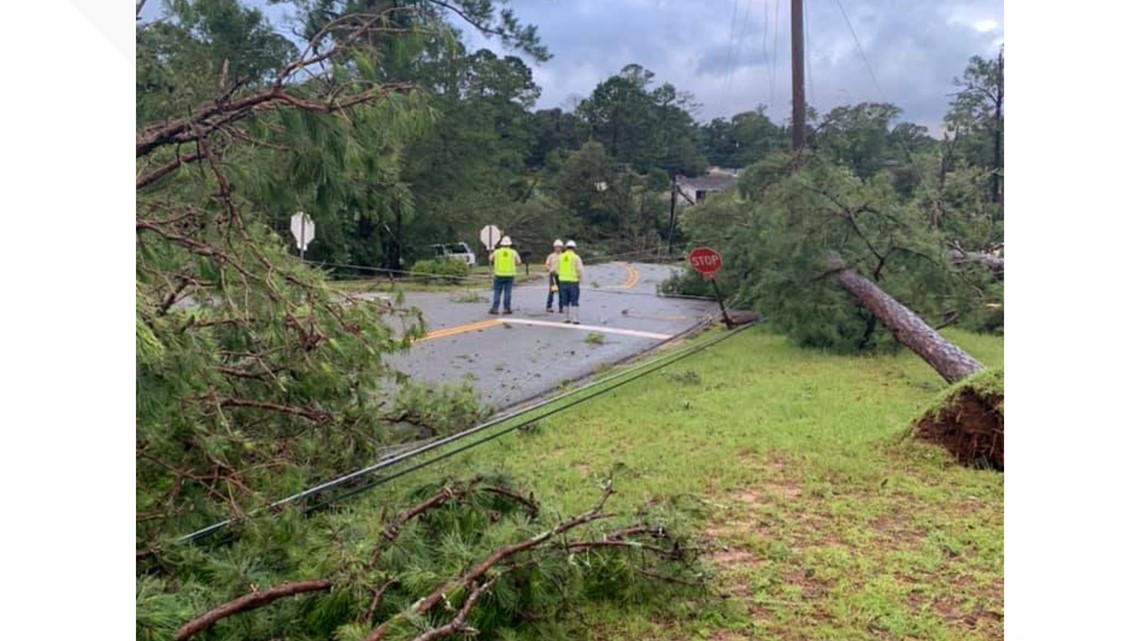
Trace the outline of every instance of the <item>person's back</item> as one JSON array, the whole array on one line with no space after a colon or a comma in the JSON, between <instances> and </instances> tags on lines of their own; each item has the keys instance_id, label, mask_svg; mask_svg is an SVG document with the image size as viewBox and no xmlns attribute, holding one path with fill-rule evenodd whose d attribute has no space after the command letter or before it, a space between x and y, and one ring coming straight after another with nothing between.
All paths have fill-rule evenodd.
<instances>
[{"instance_id":1,"label":"person's back","mask_svg":"<svg viewBox=\"0 0 1140 641\"><path fill-rule=\"evenodd\" d=\"M493 275L493 300L490 314L499 314L500 299L503 302L504 314L512 314L511 303L511 292L518 265L521 264L521 259L517 251L513 250L511 238L505 235L500 246L490 255Z\"/></svg>"},{"instance_id":2,"label":"person's back","mask_svg":"<svg viewBox=\"0 0 1140 641\"><path fill-rule=\"evenodd\" d=\"M580 257L575 253L576 243L572 240L567 242L563 251L559 258L558 277L561 297L560 301L566 312L565 322L579 325L578 308L580 282L584 275L584 269Z\"/></svg>"}]
</instances>

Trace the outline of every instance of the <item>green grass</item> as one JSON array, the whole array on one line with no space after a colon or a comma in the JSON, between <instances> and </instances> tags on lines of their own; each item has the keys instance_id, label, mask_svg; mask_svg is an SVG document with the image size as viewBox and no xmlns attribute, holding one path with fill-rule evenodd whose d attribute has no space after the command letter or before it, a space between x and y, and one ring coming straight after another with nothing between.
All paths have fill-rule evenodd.
<instances>
[{"instance_id":1,"label":"green grass","mask_svg":"<svg viewBox=\"0 0 1140 641\"><path fill-rule=\"evenodd\" d=\"M716 571L714 596L674 604L668 611L602 605L585 613L578 638L605 639L999 639L1003 637L1003 476L997 473L960 468L937 447L902 438L911 422L947 385L912 353L861 358L843 357L794 348L784 339L758 327L603 396L451 460L445 471L463 476L490 468L511 472L563 514L583 510L597 498L595 479L617 469L612 508L631 511L645 502L684 495L705 506L697 526L705 533ZM1003 339L948 330L943 334L990 367L1003 366Z\"/></svg>"}]
</instances>

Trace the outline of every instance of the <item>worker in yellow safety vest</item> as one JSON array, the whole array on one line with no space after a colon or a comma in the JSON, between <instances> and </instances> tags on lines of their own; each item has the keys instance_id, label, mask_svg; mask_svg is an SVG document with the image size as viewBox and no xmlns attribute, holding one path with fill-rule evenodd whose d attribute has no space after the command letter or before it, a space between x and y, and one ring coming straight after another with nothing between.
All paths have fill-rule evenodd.
<instances>
[{"instance_id":1,"label":"worker in yellow safety vest","mask_svg":"<svg viewBox=\"0 0 1140 641\"><path fill-rule=\"evenodd\" d=\"M493 315L499 315L500 300L503 304L503 314L512 314L511 304L512 290L514 279L517 272L517 268L522 262L518 252L512 248L512 242L510 236L504 236L496 250L492 252L490 259L493 272L493 302L489 313Z\"/></svg>"},{"instance_id":2,"label":"worker in yellow safety vest","mask_svg":"<svg viewBox=\"0 0 1140 641\"><path fill-rule=\"evenodd\" d=\"M565 323L579 324L579 301L580 283L584 277L584 269L582 261L575 251L576 247L575 241L569 240L565 244L562 252L559 256L557 273L560 298L560 305L565 311Z\"/></svg>"}]
</instances>

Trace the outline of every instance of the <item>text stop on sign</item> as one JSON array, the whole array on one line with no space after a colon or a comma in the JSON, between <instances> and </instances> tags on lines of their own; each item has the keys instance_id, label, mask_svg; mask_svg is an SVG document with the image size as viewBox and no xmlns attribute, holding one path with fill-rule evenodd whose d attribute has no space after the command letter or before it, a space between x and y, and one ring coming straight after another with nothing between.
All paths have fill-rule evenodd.
<instances>
[{"instance_id":1,"label":"text stop on sign","mask_svg":"<svg viewBox=\"0 0 1140 641\"><path fill-rule=\"evenodd\" d=\"M722 258L716 251L706 247L700 247L692 251L688 256L689 263L698 272L707 277L713 276L722 267Z\"/></svg>"}]
</instances>

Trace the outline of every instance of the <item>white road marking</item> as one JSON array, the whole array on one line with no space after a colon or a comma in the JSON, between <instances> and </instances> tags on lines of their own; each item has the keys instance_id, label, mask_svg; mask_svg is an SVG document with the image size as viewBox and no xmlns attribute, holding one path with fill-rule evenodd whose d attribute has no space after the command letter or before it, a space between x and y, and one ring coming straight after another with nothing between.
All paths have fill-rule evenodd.
<instances>
[{"instance_id":1,"label":"white road marking","mask_svg":"<svg viewBox=\"0 0 1140 641\"><path fill-rule=\"evenodd\" d=\"M524 319L502 319L502 323L536 326L586 330L604 333L662 340L672 338L672 335L603 326L583 325L575 325L559 322Z\"/></svg>"}]
</instances>

